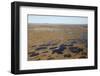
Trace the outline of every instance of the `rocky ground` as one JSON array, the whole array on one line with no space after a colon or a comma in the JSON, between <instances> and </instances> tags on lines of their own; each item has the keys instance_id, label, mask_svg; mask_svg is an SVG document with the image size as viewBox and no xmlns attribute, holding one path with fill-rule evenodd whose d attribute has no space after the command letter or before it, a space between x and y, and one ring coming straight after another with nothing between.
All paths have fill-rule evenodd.
<instances>
[{"instance_id":1,"label":"rocky ground","mask_svg":"<svg viewBox=\"0 0 100 76\"><path fill-rule=\"evenodd\" d=\"M60 43L56 44L50 44L36 45L32 46L32 48L30 52L28 52L29 58L28 60L44 60L59 59L75 59L79 58L77 59L83 58L87 58L87 51L86 47L87 47L85 43L85 41L77 40L73 40L71 41L71 40L65 43L59 44Z\"/></svg>"}]
</instances>

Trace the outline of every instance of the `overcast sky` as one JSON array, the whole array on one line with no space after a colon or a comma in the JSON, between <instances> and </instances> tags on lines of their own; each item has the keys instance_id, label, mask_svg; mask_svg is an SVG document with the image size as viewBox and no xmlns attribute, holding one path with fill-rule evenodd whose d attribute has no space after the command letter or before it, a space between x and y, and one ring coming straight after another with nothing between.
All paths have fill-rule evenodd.
<instances>
[{"instance_id":1,"label":"overcast sky","mask_svg":"<svg viewBox=\"0 0 100 76\"><path fill-rule=\"evenodd\" d=\"M72 16L50 16L36 15L28 15L28 23L45 23L58 24L88 24L88 18L86 17Z\"/></svg>"}]
</instances>

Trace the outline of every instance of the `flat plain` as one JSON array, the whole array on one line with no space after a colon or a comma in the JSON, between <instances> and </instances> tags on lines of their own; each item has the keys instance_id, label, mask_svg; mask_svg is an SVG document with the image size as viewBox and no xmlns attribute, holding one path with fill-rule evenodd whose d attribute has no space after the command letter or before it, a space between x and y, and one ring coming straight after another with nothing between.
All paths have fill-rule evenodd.
<instances>
[{"instance_id":1,"label":"flat plain","mask_svg":"<svg viewBox=\"0 0 100 76\"><path fill-rule=\"evenodd\" d=\"M87 41L88 43L87 37L88 31L87 33L88 29L88 28L86 24L83 25L79 24L28 24L28 53L27 51L28 57L28 61L41 60L50 60L67 59L79 59L88 58L88 45Z\"/></svg>"}]
</instances>

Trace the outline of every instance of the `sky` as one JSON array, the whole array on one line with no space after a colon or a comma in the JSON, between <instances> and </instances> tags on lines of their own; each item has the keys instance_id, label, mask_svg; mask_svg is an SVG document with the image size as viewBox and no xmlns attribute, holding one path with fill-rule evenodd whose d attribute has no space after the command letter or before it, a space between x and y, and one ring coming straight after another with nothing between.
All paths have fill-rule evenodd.
<instances>
[{"instance_id":1,"label":"sky","mask_svg":"<svg viewBox=\"0 0 100 76\"><path fill-rule=\"evenodd\" d=\"M58 24L88 24L88 17L72 16L53 16L39 15L28 15L28 23L45 23Z\"/></svg>"}]
</instances>

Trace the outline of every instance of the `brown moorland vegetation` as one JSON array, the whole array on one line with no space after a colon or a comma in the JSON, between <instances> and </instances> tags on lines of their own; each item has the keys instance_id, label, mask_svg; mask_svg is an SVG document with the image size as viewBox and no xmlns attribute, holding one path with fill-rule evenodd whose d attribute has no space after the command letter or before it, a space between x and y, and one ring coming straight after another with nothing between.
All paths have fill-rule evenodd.
<instances>
[{"instance_id":1,"label":"brown moorland vegetation","mask_svg":"<svg viewBox=\"0 0 100 76\"><path fill-rule=\"evenodd\" d=\"M87 35L88 34L87 29L87 25L81 25L77 24L73 25L67 24L28 24L28 58L29 62L31 60L46 60L63 59L79 59L86 58L88 57L88 53L87 48L88 48L87 43L88 40Z\"/></svg>"}]
</instances>

